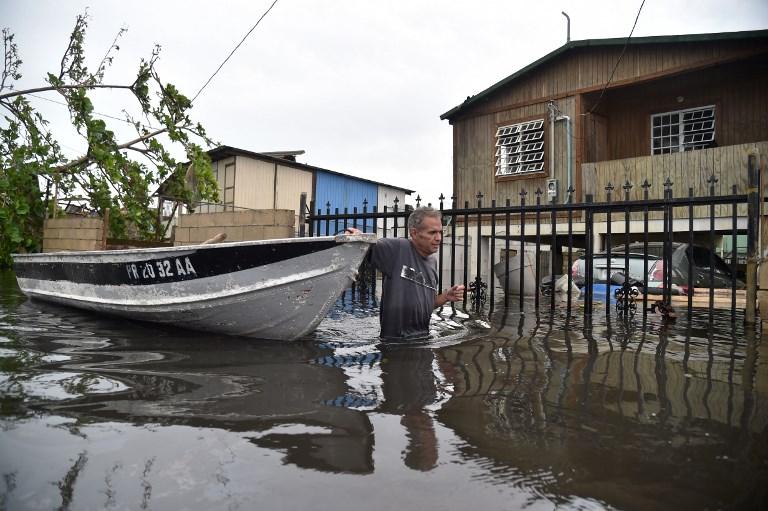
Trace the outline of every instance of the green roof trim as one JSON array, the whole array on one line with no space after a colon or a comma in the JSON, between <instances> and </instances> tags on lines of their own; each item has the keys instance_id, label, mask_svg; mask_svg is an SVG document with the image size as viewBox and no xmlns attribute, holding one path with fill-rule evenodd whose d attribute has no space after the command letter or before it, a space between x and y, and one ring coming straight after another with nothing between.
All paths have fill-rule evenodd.
<instances>
[{"instance_id":1,"label":"green roof trim","mask_svg":"<svg viewBox=\"0 0 768 511\"><path fill-rule=\"evenodd\" d=\"M541 65L572 49L584 47L611 46L623 46L628 38L610 38L608 39L594 39L571 41L562 46L477 94L473 96L468 96L464 102L441 115L440 120L450 120L467 108L473 106L490 95ZM660 44L688 43L697 42L707 42L723 40L742 40L768 38L768 30L747 31L661 36L632 37L627 45Z\"/></svg>"}]
</instances>

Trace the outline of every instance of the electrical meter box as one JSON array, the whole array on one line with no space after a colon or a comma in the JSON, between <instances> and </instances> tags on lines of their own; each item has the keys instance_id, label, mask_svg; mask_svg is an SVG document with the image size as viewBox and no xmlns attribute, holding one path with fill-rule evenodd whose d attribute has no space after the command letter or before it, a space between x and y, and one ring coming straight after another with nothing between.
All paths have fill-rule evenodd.
<instances>
[{"instance_id":1,"label":"electrical meter box","mask_svg":"<svg viewBox=\"0 0 768 511\"><path fill-rule=\"evenodd\" d=\"M552 202L556 201L558 196L558 179L547 179L546 191L548 200Z\"/></svg>"}]
</instances>

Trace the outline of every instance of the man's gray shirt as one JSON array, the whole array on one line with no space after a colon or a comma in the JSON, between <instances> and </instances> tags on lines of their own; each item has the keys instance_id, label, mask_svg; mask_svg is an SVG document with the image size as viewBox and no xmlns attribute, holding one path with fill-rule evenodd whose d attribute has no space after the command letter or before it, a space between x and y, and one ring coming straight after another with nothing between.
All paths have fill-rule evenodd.
<instances>
[{"instance_id":1,"label":"man's gray shirt","mask_svg":"<svg viewBox=\"0 0 768 511\"><path fill-rule=\"evenodd\" d=\"M381 336L385 338L422 338L429 335L429 324L438 291L437 259L433 256L422 257L409 240L400 238L387 238L378 240L371 248L370 262L384 275L380 314Z\"/></svg>"}]
</instances>

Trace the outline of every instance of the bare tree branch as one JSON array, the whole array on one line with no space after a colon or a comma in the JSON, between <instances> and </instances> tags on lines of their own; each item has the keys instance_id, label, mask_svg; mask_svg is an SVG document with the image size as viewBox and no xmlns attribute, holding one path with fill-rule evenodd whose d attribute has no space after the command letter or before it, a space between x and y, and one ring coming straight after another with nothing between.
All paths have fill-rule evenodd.
<instances>
[{"instance_id":1,"label":"bare tree branch","mask_svg":"<svg viewBox=\"0 0 768 511\"><path fill-rule=\"evenodd\" d=\"M26 95L38 92L51 91L59 91L69 89L95 89L99 88L118 89L124 89L131 90L133 86L129 85L92 84L86 85L77 84L73 85L49 86L20 90L0 95L0 100L14 97L22 95Z\"/></svg>"},{"instance_id":2,"label":"bare tree branch","mask_svg":"<svg viewBox=\"0 0 768 511\"><path fill-rule=\"evenodd\" d=\"M162 128L120 145L116 146L115 150L119 150L128 148L133 145L143 141L154 137L167 131L167 128ZM60 166L55 167L53 170L59 172L66 171L72 168L77 167L89 161L90 157L86 154L77 159Z\"/></svg>"}]
</instances>

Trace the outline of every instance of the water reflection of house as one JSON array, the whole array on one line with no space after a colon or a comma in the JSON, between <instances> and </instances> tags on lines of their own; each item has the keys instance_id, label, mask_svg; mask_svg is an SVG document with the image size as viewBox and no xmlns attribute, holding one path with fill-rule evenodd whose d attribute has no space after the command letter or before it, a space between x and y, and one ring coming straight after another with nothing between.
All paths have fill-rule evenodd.
<instances>
[{"instance_id":1,"label":"water reflection of house","mask_svg":"<svg viewBox=\"0 0 768 511\"><path fill-rule=\"evenodd\" d=\"M574 188L573 202L584 202L590 193L596 202L605 201L606 185L613 183L613 200L624 200L623 184L631 183L630 199L642 199L644 179L651 183L650 198L662 198L667 177L673 184L673 197L686 196L691 186L695 196L709 195L709 175L716 175L715 194L729 195L734 184L740 194L746 191L747 151L757 147L764 160L768 155L768 90L764 85L768 76L768 30L741 32L571 41L463 102L440 116L453 126L453 188L459 205L476 205L478 192L482 193L485 207L494 199L501 205L509 198L514 206L520 203L520 191L528 191L527 204L535 203L535 189L552 190L557 202L565 202L569 186ZM723 252L732 250L723 234L731 229L730 208L720 207L716 209L716 244ZM694 227L698 239L709 245L708 207L694 210ZM674 231L688 231L688 211L676 211ZM598 221L594 234L598 248L606 244L606 224ZM651 239L663 229L661 215L651 214ZM584 226L577 217L575 228L578 246L584 247ZM636 216L630 230L637 238L642 231L642 222ZM745 210L739 209L738 229L745 229ZM491 230L485 225L482 235L486 243ZM561 234L556 241L560 247L568 240ZM519 236L519 227L511 230L512 237ZM541 199L544 203L550 198L546 192ZM528 227L528 237L535 231Z\"/></svg>"}]
</instances>

